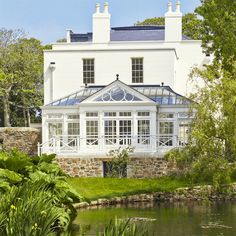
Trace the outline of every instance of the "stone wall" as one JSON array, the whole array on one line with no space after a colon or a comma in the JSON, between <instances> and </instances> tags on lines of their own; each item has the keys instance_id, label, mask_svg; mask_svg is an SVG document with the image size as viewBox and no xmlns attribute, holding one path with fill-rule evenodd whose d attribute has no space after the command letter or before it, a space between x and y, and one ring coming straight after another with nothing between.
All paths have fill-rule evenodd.
<instances>
[{"instance_id":1,"label":"stone wall","mask_svg":"<svg viewBox=\"0 0 236 236\"><path fill-rule=\"evenodd\" d=\"M8 127L10 128L0 128L0 149L7 150L9 150L15 148L28 154L33 155L37 154L37 145L39 141L40 143L40 133L38 129L30 128L12 127Z\"/></svg>"},{"instance_id":2,"label":"stone wall","mask_svg":"<svg viewBox=\"0 0 236 236\"><path fill-rule=\"evenodd\" d=\"M97 158L76 158L68 157L70 158L64 157L58 157L57 160L62 169L68 174L73 177L102 177L103 175L103 159Z\"/></svg>"},{"instance_id":3,"label":"stone wall","mask_svg":"<svg viewBox=\"0 0 236 236\"><path fill-rule=\"evenodd\" d=\"M199 202L204 201L208 202L219 201L236 201L236 184L232 184L228 185L226 184L220 192L215 190L212 186L208 185L183 188L179 188L172 192L159 192L144 194L140 194L132 195L128 196L114 197L110 199L98 199L94 201L88 202L83 202L74 204L75 208L79 208L105 206L111 205L124 204L130 204L144 202L154 203L157 202L171 202L175 203L178 202L195 201Z\"/></svg>"},{"instance_id":4,"label":"stone wall","mask_svg":"<svg viewBox=\"0 0 236 236\"><path fill-rule=\"evenodd\" d=\"M100 158L96 157L90 158L68 157L58 157L57 160L59 164L64 171L71 176L76 177L103 177L103 162L109 160L109 158ZM153 178L162 176L166 175L168 167L166 163L163 159L159 158L145 158L141 157L137 158L131 157L131 161L127 169L127 178Z\"/></svg>"},{"instance_id":5,"label":"stone wall","mask_svg":"<svg viewBox=\"0 0 236 236\"><path fill-rule=\"evenodd\" d=\"M167 163L167 162L163 160L163 158L148 157L144 158L138 157L140 158L131 158L131 162L128 167L128 177L133 178L153 178L160 177L167 174L167 168L168 170Z\"/></svg>"}]
</instances>

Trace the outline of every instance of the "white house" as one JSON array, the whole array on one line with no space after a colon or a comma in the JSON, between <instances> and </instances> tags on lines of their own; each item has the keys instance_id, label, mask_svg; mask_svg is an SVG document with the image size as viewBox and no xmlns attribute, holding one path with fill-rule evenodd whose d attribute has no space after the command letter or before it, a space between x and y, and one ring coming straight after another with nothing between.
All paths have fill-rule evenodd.
<instances>
[{"instance_id":1,"label":"white house","mask_svg":"<svg viewBox=\"0 0 236 236\"><path fill-rule=\"evenodd\" d=\"M39 153L56 153L62 157L105 157L109 150L133 145L136 156L149 156L158 157L162 153L174 147L186 145L189 127L193 114L188 113L191 101L185 97L188 92L188 76L193 66L201 66L208 60L201 47L201 41L192 40L182 34L182 15L179 1L172 10L172 4L168 3L168 11L165 15L165 26L144 26L110 27L110 20L111 16L108 9L108 3L104 3L104 11L100 10L100 5L96 3L96 11L93 15L93 32L82 34L73 33L71 30L67 30L67 43L54 43L51 50L44 51L44 98L45 104L42 109L43 142L39 148Z\"/></svg>"}]
</instances>

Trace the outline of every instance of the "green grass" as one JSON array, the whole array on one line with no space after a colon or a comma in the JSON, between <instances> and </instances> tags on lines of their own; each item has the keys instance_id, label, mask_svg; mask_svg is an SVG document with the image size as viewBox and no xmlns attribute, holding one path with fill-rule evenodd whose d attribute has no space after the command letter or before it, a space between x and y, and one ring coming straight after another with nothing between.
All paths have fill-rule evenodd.
<instances>
[{"instance_id":1,"label":"green grass","mask_svg":"<svg viewBox=\"0 0 236 236\"><path fill-rule=\"evenodd\" d=\"M127 179L105 178L68 178L68 183L80 194L87 200L95 200L101 198L111 198L117 196L126 196L134 194L158 192L159 191L165 192L169 192L173 191L178 188L182 187L186 187L190 185L187 181L182 181L165 177L157 179Z\"/></svg>"}]
</instances>

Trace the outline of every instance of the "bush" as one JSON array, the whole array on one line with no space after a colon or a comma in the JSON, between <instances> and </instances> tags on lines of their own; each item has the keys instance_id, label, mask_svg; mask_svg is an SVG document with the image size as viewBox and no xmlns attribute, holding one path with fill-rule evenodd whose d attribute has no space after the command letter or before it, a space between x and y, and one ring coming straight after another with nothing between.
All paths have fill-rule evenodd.
<instances>
[{"instance_id":1,"label":"bush","mask_svg":"<svg viewBox=\"0 0 236 236\"><path fill-rule=\"evenodd\" d=\"M31 186L37 185L44 186L43 192L45 189L50 195L50 202L52 201L53 206L59 209L63 212L70 217L70 223L76 215L76 210L73 206L73 202L77 202L80 201L81 197L66 181L68 176L63 172L59 166L55 161L55 155L43 155L40 157L31 157L23 153L16 150L13 150L9 152L0 152L0 201L4 201L9 192L15 191L15 189L19 188L19 192L22 188L22 186ZM43 194L36 191L33 196L37 199L38 198L37 194L41 195ZM9 196L10 199L14 194ZM27 235L26 233L21 235ZM39 235L37 234L31 234L34 235ZM11 200L15 201L16 199ZM18 227L17 225L14 226Z\"/></svg>"},{"instance_id":2,"label":"bush","mask_svg":"<svg viewBox=\"0 0 236 236\"><path fill-rule=\"evenodd\" d=\"M193 161L190 152L189 154L189 150L186 146L186 148L175 148L171 150L165 154L164 158L168 163L170 169L169 174L170 176L175 177L181 178L185 178L188 176L190 167L191 167L192 161Z\"/></svg>"},{"instance_id":3,"label":"bush","mask_svg":"<svg viewBox=\"0 0 236 236\"><path fill-rule=\"evenodd\" d=\"M202 156L197 156L194 152L194 147L187 147L180 149L173 149L166 154L165 158L169 163L173 170L169 174L170 176L180 178L186 179L190 179L193 184L201 183L212 184L215 189L220 189L221 185L231 183L231 177L236 179L236 170L235 165L231 165L228 160L222 157L209 157L204 155Z\"/></svg>"},{"instance_id":4,"label":"bush","mask_svg":"<svg viewBox=\"0 0 236 236\"><path fill-rule=\"evenodd\" d=\"M109 177L118 178L122 178L127 176L127 165L129 164L130 160L130 155L133 151L134 150L132 147L128 147L123 149L122 148L114 149L116 150L111 150L108 155L112 157L112 159L106 163L107 169L107 171L106 176Z\"/></svg>"},{"instance_id":5,"label":"bush","mask_svg":"<svg viewBox=\"0 0 236 236\"><path fill-rule=\"evenodd\" d=\"M28 235L37 236L35 235L41 236L56 235L56 232L65 231L68 227L70 222L70 218L69 214L66 210L55 205L54 201L54 197L52 193L48 189L46 185L39 184L36 183L32 184L26 183L19 187L14 186L11 190L3 195L1 199L0 206L0 235L5 236Z\"/></svg>"},{"instance_id":6,"label":"bush","mask_svg":"<svg viewBox=\"0 0 236 236\"><path fill-rule=\"evenodd\" d=\"M216 189L220 189L221 184L227 184L231 182L231 179L232 169L227 160L223 158L213 158L204 157L200 158L196 161L192 163L191 169L190 171L191 177L194 183L198 183L200 182L212 184L215 188Z\"/></svg>"}]
</instances>

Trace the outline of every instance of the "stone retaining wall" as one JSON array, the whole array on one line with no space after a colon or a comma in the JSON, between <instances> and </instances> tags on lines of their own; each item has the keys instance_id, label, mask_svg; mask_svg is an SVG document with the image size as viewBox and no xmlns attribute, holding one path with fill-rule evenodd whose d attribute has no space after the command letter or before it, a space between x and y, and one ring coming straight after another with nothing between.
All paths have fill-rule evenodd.
<instances>
[{"instance_id":1,"label":"stone retaining wall","mask_svg":"<svg viewBox=\"0 0 236 236\"><path fill-rule=\"evenodd\" d=\"M7 150L9 150L15 148L26 153L30 155L33 155L37 154L37 145L39 141L40 143L40 133L38 129L30 128L12 127L8 127L10 128L0 128L0 149Z\"/></svg>"},{"instance_id":2,"label":"stone retaining wall","mask_svg":"<svg viewBox=\"0 0 236 236\"><path fill-rule=\"evenodd\" d=\"M68 174L73 177L102 177L103 175L103 163L102 159L98 158L74 158L58 157L57 160L61 168Z\"/></svg>"},{"instance_id":3,"label":"stone retaining wall","mask_svg":"<svg viewBox=\"0 0 236 236\"><path fill-rule=\"evenodd\" d=\"M68 174L73 177L103 177L103 162L111 159L107 157L103 158L95 157L91 158L67 157L58 157L57 160L62 169ZM163 159L159 158L148 158L138 157L140 158L131 157L131 161L127 168L127 178L153 178L162 176L166 175L168 167L166 163Z\"/></svg>"},{"instance_id":4,"label":"stone retaining wall","mask_svg":"<svg viewBox=\"0 0 236 236\"><path fill-rule=\"evenodd\" d=\"M128 177L133 178L153 178L160 177L167 174L168 166L167 167L167 162L165 161L161 158L156 158L148 157L146 158L131 158L131 161L128 167Z\"/></svg>"},{"instance_id":5,"label":"stone retaining wall","mask_svg":"<svg viewBox=\"0 0 236 236\"><path fill-rule=\"evenodd\" d=\"M116 197L109 199L99 199L95 201L88 202L84 202L73 204L77 208L82 208L98 206L103 206L121 204L125 204L141 202L173 202L196 201L236 201L236 184L231 184L233 185L225 186L224 190L220 192L216 192L211 186L199 186L192 188L180 188L170 193L166 192L159 192L147 194L140 194L128 196Z\"/></svg>"}]
</instances>

